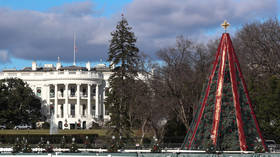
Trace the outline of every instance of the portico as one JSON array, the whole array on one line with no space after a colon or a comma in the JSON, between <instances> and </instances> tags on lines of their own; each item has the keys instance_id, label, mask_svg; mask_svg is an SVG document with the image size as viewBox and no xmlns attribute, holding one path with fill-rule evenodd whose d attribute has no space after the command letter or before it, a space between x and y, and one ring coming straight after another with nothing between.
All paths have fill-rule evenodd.
<instances>
[{"instance_id":1,"label":"portico","mask_svg":"<svg viewBox=\"0 0 280 157\"><path fill-rule=\"evenodd\" d=\"M82 121L86 121L93 118L93 117L98 118L100 114L99 108L101 108L100 103L100 90L100 86L98 82L83 83L71 82L64 83L65 82L59 82L45 85L47 86L47 92L46 90L48 96L47 101L51 105L53 106L54 110L52 111L54 115L57 122L61 121L65 122L65 119L69 123L78 123L78 120ZM64 129L68 127L63 126Z\"/></svg>"}]
</instances>

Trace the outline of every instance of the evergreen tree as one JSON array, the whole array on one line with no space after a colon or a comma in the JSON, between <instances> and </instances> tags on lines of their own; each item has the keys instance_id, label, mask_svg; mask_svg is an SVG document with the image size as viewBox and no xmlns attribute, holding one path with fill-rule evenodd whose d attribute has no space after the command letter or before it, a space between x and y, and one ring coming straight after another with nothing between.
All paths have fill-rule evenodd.
<instances>
[{"instance_id":1,"label":"evergreen tree","mask_svg":"<svg viewBox=\"0 0 280 157\"><path fill-rule=\"evenodd\" d=\"M13 125L26 124L31 124L34 126L37 121L39 121L42 116L40 111L41 109L41 100L35 95L30 87L24 82L20 79L13 78L11 79L6 79L0 80L0 124L6 124L8 128L11 128L15 126Z\"/></svg>"},{"instance_id":2,"label":"evergreen tree","mask_svg":"<svg viewBox=\"0 0 280 157\"><path fill-rule=\"evenodd\" d=\"M137 69L139 61L139 54L138 56L139 49L135 46L136 38L134 34L131 30L132 29L128 24L127 20L122 16L121 21L116 25L116 30L111 33L112 38L110 42L109 52L108 54L109 56L108 61L112 63L110 66L113 72L113 73L109 79L110 86L107 92L107 98L105 103L111 115L111 119L109 124L112 128L110 132L109 132L112 137L116 137L112 141L113 145L119 148L123 147L125 143L131 140L132 133L131 126L131 117L129 113L131 105L133 102L133 97L130 91L133 87L138 70Z\"/></svg>"}]
</instances>

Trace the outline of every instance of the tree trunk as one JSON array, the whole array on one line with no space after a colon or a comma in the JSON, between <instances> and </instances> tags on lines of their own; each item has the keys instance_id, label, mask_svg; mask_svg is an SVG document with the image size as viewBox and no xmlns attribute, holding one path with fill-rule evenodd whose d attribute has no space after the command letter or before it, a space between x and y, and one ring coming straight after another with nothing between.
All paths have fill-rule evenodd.
<instances>
[{"instance_id":1,"label":"tree trunk","mask_svg":"<svg viewBox=\"0 0 280 157\"><path fill-rule=\"evenodd\" d=\"M145 127L147 123L148 119L145 119L141 127L142 137L141 135L140 144L141 146L143 144L143 140L145 135Z\"/></svg>"}]
</instances>

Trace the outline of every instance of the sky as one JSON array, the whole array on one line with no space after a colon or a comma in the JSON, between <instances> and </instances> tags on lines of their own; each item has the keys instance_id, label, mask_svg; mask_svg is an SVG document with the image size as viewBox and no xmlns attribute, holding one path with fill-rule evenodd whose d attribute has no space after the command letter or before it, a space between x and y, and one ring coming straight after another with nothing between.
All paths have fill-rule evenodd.
<instances>
[{"instance_id":1,"label":"sky","mask_svg":"<svg viewBox=\"0 0 280 157\"><path fill-rule=\"evenodd\" d=\"M0 70L13 68L20 69L27 66L31 66L31 61L37 61L38 65L42 65L46 63L51 63L55 64L59 56L64 65L71 65L73 61L73 33L76 32L77 58L78 65L84 65L88 61L95 63L105 62L107 58L108 48L111 37L110 33L115 30L117 22L121 20L121 13L126 18L137 38L137 45L141 51L153 57L158 50L175 44L177 36L182 35L202 43L220 36L224 32L220 25L226 18L231 25L228 31L232 33L241 26L256 20L264 20L270 18L279 18L279 0L199 0L201 1L193 0L0 0Z\"/></svg>"}]
</instances>

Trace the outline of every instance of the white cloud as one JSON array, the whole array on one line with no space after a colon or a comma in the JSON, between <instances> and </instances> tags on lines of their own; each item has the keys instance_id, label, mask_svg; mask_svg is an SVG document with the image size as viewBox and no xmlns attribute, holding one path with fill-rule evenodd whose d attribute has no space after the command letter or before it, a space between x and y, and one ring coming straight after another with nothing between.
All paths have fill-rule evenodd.
<instances>
[{"instance_id":1,"label":"white cloud","mask_svg":"<svg viewBox=\"0 0 280 157\"><path fill-rule=\"evenodd\" d=\"M9 62L10 60L9 54L7 50L0 50L0 61L3 63Z\"/></svg>"},{"instance_id":2,"label":"white cloud","mask_svg":"<svg viewBox=\"0 0 280 157\"><path fill-rule=\"evenodd\" d=\"M99 17L95 16L94 4L90 1L71 3L58 7L53 8L46 12L30 11L26 10L22 11L17 11L8 9L0 8L0 49L8 49L12 56L25 59L38 60L56 60L57 56L61 56L62 60L72 61L73 48L73 32L77 33L78 54L77 59L85 61L90 60L95 61L101 58L106 59L111 32L115 29L115 26L120 19L120 13L116 14L111 17ZM207 0L200 1L194 0L135 0L126 6L125 16L132 27L138 40L137 44L141 50L152 55L159 49L169 45L176 41L176 36L180 35L184 35L197 38L205 38L205 33L218 27L223 20L227 19L233 26L243 24L255 19L260 19L277 16L277 0L241 0L243 1L235 0Z\"/></svg>"}]
</instances>

